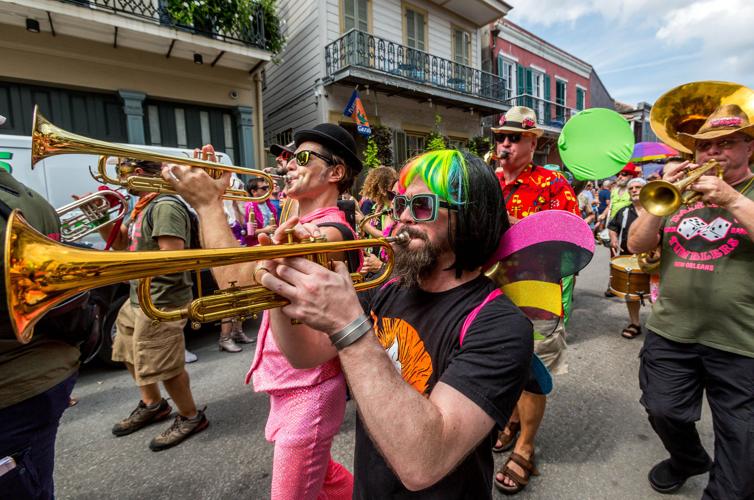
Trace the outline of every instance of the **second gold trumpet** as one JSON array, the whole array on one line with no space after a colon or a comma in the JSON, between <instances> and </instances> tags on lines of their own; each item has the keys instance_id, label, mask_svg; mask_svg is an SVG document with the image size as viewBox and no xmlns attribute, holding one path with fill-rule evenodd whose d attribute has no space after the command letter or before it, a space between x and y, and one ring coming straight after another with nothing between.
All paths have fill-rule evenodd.
<instances>
[{"instance_id":1,"label":"second gold trumpet","mask_svg":"<svg viewBox=\"0 0 754 500\"><path fill-rule=\"evenodd\" d=\"M178 164L202 168L212 177L217 179L226 171L264 178L270 187L262 196L253 197L240 190L228 190L223 199L258 202L264 201L270 196L274 183L272 176L259 170L251 169L198 159L170 155L127 145L121 145L93 139L66 131L49 122L35 106L32 129L32 168L38 161L51 156L63 154L92 154L101 155L99 166L99 175L95 177L98 181L130 188L137 192L176 193L171 185L161 178L143 177L131 177L125 181L107 176L105 169L107 157L117 157Z\"/></svg>"}]
</instances>

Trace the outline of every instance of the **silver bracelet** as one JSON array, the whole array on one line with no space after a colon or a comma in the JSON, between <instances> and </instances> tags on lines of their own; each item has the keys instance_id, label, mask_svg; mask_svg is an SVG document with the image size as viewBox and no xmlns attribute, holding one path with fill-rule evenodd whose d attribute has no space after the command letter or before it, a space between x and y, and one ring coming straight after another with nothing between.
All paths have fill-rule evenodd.
<instances>
[{"instance_id":1,"label":"silver bracelet","mask_svg":"<svg viewBox=\"0 0 754 500\"><path fill-rule=\"evenodd\" d=\"M341 330L337 332L330 337L331 342L338 351L353 343L369 331L373 325L368 315L362 314Z\"/></svg>"}]
</instances>

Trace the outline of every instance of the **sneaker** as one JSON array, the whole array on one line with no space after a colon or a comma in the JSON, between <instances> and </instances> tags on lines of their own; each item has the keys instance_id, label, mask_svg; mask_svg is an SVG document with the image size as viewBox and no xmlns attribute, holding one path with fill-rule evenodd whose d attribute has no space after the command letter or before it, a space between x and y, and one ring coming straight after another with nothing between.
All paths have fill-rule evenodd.
<instances>
[{"instance_id":1,"label":"sneaker","mask_svg":"<svg viewBox=\"0 0 754 500\"><path fill-rule=\"evenodd\" d=\"M197 361L198 357L197 355L192 352L191 352L186 349L184 349L184 355L185 363L192 363L196 361Z\"/></svg>"},{"instance_id":2,"label":"sneaker","mask_svg":"<svg viewBox=\"0 0 754 500\"><path fill-rule=\"evenodd\" d=\"M141 400L138 405L127 418L115 424L112 429L112 433L116 436L125 436L151 424L167 419L170 415L172 411L171 407L164 398L152 409Z\"/></svg>"},{"instance_id":3,"label":"sneaker","mask_svg":"<svg viewBox=\"0 0 754 500\"><path fill-rule=\"evenodd\" d=\"M232 337L220 337L218 344L220 351L224 351L232 353L242 352L242 348L235 343Z\"/></svg>"},{"instance_id":4,"label":"sneaker","mask_svg":"<svg viewBox=\"0 0 754 500\"><path fill-rule=\"evenodd\" d=\"M246 335L243 331L236 331L232 333L232 340L237 343L246 344L251 344L256 342L256 338L251 338Z\"/></svg>"},{"instance_id":5,"label":"sneaker","mask_svg":"<svg viewBox=\"0 0 754 500\"><path fill-rule=\"evenodd\" d=\"M678 490L683 486L687 479L695 475L706 473L711 469L713 465L711 461L704 467L692 473L685 474L678 472L672 467L670 459L667 459L653 466L648 475L648 479L651 486L654 490L660 493L667 494L672 493Z\"/></svg>"},{"instance_id":6,"label":"sneaker","mask_svg":"<svg viewBox=\"0 0 754 500\"><path fill-rule=\"evenodd\" d=\"M200 432L206 429L209 424L204 412L206 407L197 412L196 416L192 418L187 418L180 415L177 415L172 425L167 429L150 441L149 448L153 451L160 451L176 445L180 443L192 435Z\"/></svg>"}]
</instances>

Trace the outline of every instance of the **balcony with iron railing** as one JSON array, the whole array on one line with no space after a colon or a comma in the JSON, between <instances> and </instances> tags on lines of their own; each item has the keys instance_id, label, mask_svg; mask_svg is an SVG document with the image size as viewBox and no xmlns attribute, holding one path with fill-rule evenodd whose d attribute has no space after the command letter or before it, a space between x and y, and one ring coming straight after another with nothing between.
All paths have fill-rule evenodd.
<instances>
[{"instance_id":1,"label":"balcony with iron railing","mask_svg":"<svg viewBox=\"0 0 754 500\"><path fill-rule=\"evenodd\" d=\"M192 17L186 6L193 0L174 4L165 0L57 0L62 3L76 5L96 11L106 12L163 26L227 42L233 42L269 51L268 37L265 31L265 13L261 3L251 4L248 12L241 16L239 12L224 12L220 15L197 15Z\"/></svg>"},{"instance_id":2,"label":"balcony with iron railing","mask_svg":"<svg viewBox=\"0 0 754 500\"><path fill-rule=\"evenodd\" d=\"M374 80L383 81L395 79L396 86L401 86L401 81L411 84L418 84L429 90L441 91L446 99L465 101L472 99L478 102L483 101L491 112L501 111L505 106L505 82L503 78L474 68L354 29L345 34L325 47L326 73L331 80L337 80L351 70L362 70L360 74L371 74Z\"/></svg>"}]
</instances>

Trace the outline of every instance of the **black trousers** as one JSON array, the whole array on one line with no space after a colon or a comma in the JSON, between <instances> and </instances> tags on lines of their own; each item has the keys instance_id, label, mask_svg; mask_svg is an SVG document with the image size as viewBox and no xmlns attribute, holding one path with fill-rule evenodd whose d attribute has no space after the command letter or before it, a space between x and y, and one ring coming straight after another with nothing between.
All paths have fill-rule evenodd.
<instances>
[{"instance_id":1,"label":"black trousers","mask_svg":"<svg viewBox=\"0 0 754 500\"><path fill-rule=\"evenodd\" d=\"M715 437L714 450L715 460L703 498L721 500L754 499L754 358L739 355L697 344L687 344L674 342L648 331L641 353L640 384L642 392L641 403L647 411L650 423L670 454L672 467L683 474L694 474L706 468L710 458L701 443L695 424L701 417L702 394L705 390L712 413Z\"/></svg>"}]
</instances>

